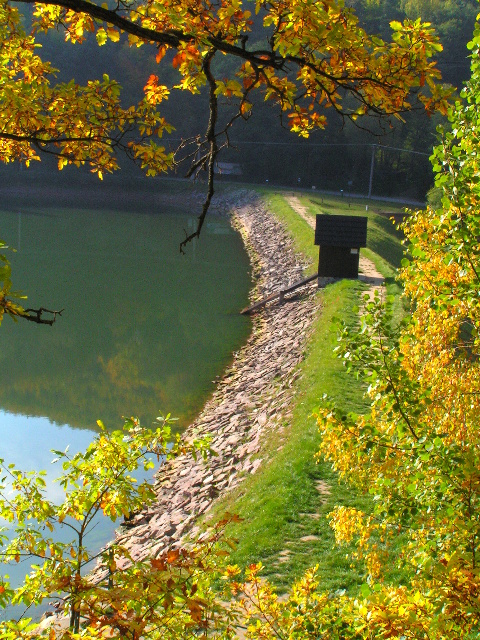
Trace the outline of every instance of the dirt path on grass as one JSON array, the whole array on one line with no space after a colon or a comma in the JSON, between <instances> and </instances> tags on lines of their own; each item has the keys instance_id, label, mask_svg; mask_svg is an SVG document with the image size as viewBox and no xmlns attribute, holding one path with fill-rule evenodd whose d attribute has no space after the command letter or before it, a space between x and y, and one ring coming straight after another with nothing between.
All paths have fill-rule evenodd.
<instances>
[{"instance_id":1,"label":"dirt path on grass","mask_svg":"<svg viewBox=\"0 0 480 640\"><path fill-rule=\"evenodd\" d=\"M376 268L373 262L364 256L360 254L359 265L359 279L369 285L368 294L370 299L373 299L375 289L380 290L380 295L384 295L384 277ZM309 214L307 209L295 194L286 194L285 197L288 203L297 214L304 219L311 228L315 230L315 219Z\"/></svg>"}]
</instances>

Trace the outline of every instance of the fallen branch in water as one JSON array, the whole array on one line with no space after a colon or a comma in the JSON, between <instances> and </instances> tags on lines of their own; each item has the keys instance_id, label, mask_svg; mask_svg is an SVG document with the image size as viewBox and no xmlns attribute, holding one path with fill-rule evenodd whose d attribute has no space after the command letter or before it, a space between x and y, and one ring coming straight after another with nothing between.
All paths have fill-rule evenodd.
<instances>
[{"instance_id":1,"label":"fallen branch in water","mask_svg":"<svg viewBox=\"0 0 480 640\"><path fill-rule=\"evenodd\" d=\"M46 324L51 326L55 323L57 316L61 316L64 309L58 310L50 310L42 307L38 309L29 308L24 310L20 315L18 316L26 320L34 322L38 324ZM43 318L42 316L44 313L53 315L53 318L49 319Z\"/></svg>"}]
</instances>

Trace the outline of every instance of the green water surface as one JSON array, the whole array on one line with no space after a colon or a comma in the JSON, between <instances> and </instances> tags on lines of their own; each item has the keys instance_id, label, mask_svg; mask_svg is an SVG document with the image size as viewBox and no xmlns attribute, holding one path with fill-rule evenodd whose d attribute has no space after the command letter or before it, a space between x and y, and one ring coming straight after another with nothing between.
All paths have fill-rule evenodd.
<instances>
[{"instance_id":1,"label":"green water surface","mask_svg":"<svg viewBox=\"0 0 480 640\"><path fill-rule=\"evenodd\" d=\"M62 471L52 461L51 449L84 450L94 435L97 418L113 429L122 426L122 416L139 416L144 426L151 426L157 415L173 414L180 430L195 418L214 386L214 379L220 375L250 333L250 320L238 313L247 303L251 281L248 259L239 234L231 228L227 218L210 215L200 238L181 255L178 246L185 233L194 229L198 212L144 204L140 193L122 200L122 193L116 193L116 201L129 203L114 210L108 208L75 206L57 207L45 198L16 206L11 199L0 213L0 237L18 251L9 254L13 270L14 288L28 293L27 307L65 310L52 327L5 318L0 329L0 458L25 470L47 469L47 497L58 502L63 499L60 486L52 482ZM103 517L86 542L93 549L100 549L112 536L115 525ZM0 569L0 575L8 574L15 585L31 570L29 561ZM63 200L74 200L73 205L89 200L79 191ZM0 617L21 615L19 608L8 608ZM47 605L28 613L37 619ZM56 532L62 540L69 535L68 530Z\"/></svg>"},{"instance_id":2,"label":"green water surface","mask_svg":"<svg viewBox=\"0 0 480 640\"><path fill-rule=\"evenodd\" d=\"M212 389L214 377L220 374L249 332L249 321L238 312L247 302L250 281L248 261L239 234L233 230L225 218L211 216L200 240L188 247L185 256L178 251L183 229L192 230L195 221L192 215L163 211L137 212L92 211L87 209L57 209L42 206L0 212L0 237L18 250L11 257L15 288L28 292L28 306L65 310L53 327L24 322L14 323L6 318L0 330L0 408L10 413L45 417L54 422L77 428L93 429L99 417L109 427L119 427L123 415L140 416L143 425L150 425L157 415L170 412L183 428L194 417Z\"/></svg>"}]
</instances>

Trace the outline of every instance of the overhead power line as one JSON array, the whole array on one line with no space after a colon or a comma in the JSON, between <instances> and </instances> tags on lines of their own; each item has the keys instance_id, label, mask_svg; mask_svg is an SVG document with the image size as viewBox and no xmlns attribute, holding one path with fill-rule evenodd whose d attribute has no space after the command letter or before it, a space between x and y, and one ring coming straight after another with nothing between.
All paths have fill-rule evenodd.
<instances>
[{"instance_id":1,"label":"overhead power line","mask_svg":"<svg viewBox=\"0 0 480 640\"><path fill-rule=\"evenodd\" d=\"M230 142L232 146L241 145L254 145L258 146L261 145L284 146L301 146L306 148L317 147L366 147L384 149L420 155L429 157L432 154L430 153L403 148L399 148L391 146L378 144L379 143L313 143L307 144L299 142L270 142L248 141L236 141L232 140Z\"/></svg>"},{"instance_id":2,"label":"overhead power line","mask_svg":"<svg viewBox=\"0 0 480 640\"><path fill-rule=\"evenodd\" d=\"M404 148L400 148L376 143L315 143L293 142L258 141L229 140L232 147L243 145L253 145L258 146L262 145L267 146L282 146L287 147L298 146L306 148L331 147L363 147L376 148L427 156L427 157L432 154L430 153ZM168 139L177 142L181 142L182 138L172 138L174 137Z\"/></svg>"}]
</instances>

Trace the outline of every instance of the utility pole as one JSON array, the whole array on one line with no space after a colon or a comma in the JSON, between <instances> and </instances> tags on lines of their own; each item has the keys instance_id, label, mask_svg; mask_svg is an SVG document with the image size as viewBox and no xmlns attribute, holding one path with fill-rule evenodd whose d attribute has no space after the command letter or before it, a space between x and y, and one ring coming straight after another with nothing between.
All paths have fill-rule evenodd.
<instances>
[{"instance_id":1,"label":"utility pole","mask_svg":"<svg viewBox=\"0 0 480 640\"><path fill-rule=\"evenodd\" d=\"M370 199L371 198L372 190L373 177L374 167L375 153L376 145L372 143L372 152L371 159L370 172L369 183L368 196L366 196Z\"/></svg>"}]
</instances>

